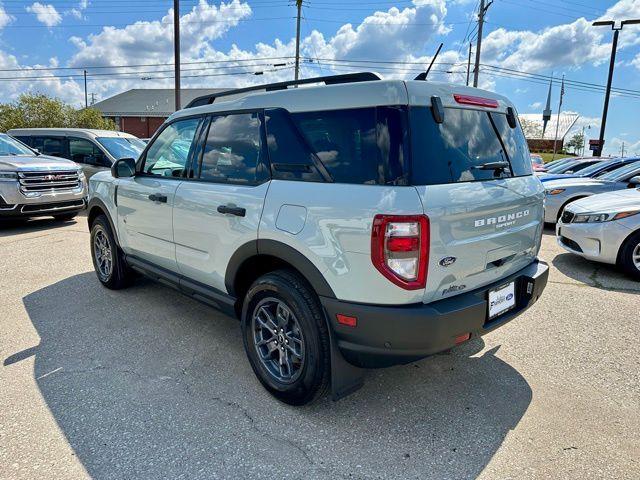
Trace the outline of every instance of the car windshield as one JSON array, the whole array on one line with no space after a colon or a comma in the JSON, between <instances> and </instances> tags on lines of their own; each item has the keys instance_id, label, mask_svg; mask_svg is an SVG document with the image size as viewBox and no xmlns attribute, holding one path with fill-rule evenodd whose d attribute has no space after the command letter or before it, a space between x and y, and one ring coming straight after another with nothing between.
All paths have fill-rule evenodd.
<instances>
[{"instance_id":1,"label":"car windshield","mask_svg":"<svg viewBox=\"0 0 640 480\"><path fill-rule=\"evenodd\" d=\"M6 134L0 134L0 155L33 155L35 154L31 149L24 145L20 142Z\"/></svg>"},{"instance_id":2,"label":"car windshield","mask_svg":"<svg viewBox=\"0 0 640 480\"><path fill-rule=\"evenodd\" d=\"M137 138L125 137L100 137L96 139L115 159L128 158L132 158L137 159L147 145Z\"/></svg>"},{"instance_id":3,"label":"car windshield","mask_svg":"<svg viewBox=\"0 0 640 480\"><path fill-rule=\"evenodd\" d=\"M590 177L602 171L611 169L609 168L621 162L618 160L610 160L612 161L607 161L596 163L585 168L580 171L577 175L581 177Z\"/></svg>"},{"instance_id":4,"label":"car windshield","mask_svg":"<svg viewBox=\"0 0 640 480\"><path fill-rule=\"evenodd\" d=\"M640 161L631 164L614 170L606 174L599 177L599 180L610 181L619 181L624 179L628 176L633 174L636 171L640 170Z\"/></svg>"}]
</instances>

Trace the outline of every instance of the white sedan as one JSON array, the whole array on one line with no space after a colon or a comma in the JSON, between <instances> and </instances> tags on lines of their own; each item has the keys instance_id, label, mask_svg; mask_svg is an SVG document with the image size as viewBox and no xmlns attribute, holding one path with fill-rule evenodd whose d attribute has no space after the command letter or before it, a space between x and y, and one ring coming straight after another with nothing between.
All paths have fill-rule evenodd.
<instances>
[{"instance_id":1,"label":"white sedan","mask_svg":"<svg viewBox=\"0 0 640 480\"><path fill-rule=\"evenodd\" d=\"M591 260L618 265L632 276L640 280L640 187L595 195L572 202L565 207L556 226L557 241L565 250Z\"/></svg>"}]
</instances>

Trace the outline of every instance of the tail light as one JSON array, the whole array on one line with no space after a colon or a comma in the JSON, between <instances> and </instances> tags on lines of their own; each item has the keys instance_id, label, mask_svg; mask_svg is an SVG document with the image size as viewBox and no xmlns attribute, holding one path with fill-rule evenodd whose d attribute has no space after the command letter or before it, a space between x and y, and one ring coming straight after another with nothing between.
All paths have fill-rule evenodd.
<instances>
[{"instance_id":1,"label":"tail light","mask_svg":"<svg viewBox=\"0 0 640 480\"><path fill-rule=\"evenodd\" d=\"M384 276L395 284L407 290L412 290L424 288L426 284L429 249L429 239L430 227L428 217L423 215L375 215L373 223L371 246L371 256L373 264Z\"/></svg>"}]
</instances>

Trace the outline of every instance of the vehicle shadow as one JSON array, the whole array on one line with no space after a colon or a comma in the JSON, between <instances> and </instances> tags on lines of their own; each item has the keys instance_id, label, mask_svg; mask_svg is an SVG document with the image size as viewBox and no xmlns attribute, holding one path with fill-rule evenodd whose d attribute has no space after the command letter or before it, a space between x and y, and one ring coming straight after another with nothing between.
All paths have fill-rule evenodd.
<instances>
[{"instance_id":1,"label":"vehicle shadow","mask_svg":"<svg viewBox=\"0 0 640 480\"><path fill-rule=\"evenodd\" d=\"M555 256L552 261L553 266L561 273L568 277L590 286L605 290L622 292L640 294L640 282L634 280L619 269L616 266L587 260L580 256L569 253L562 253Z\"/></svg>"},{"instance_id":2,"label":"vehicle shadow","mask_svg":"<svg viewBox=\"0 0 640 480\"><path fill-rule=\"evenodd\" d=\"M73 276L23 297L25 308L40 338L40 344L2 359L6 368L35 354L34 377L52 414L91 478L418 478L476 479L520 420L531 402L532 392L525 378L496 355L497 347L480 355L484 342L477 339L452 351L413 364L368 372L364 388L336 403L326 399L306 408L293 408L278 402L264 391L246 362L238 322L161 285L142 279L125 291L109 291L100 286L92 272Z\"/></svg>"},{"instance_id":3,"label":"vehicle shadow","mask_svg":"<svg viewBox=\"0 0 640 480\"><path fill-rule=\"evenodd\" d=\"M42 217L31 219L14 219L8 218L0 219L0 238L19 234L44 231L60 228L75 224L86 225L86 221L85 217L80 215L73 219L68 221L55 220L51 217Z\"/></svg>"}]
</instances>

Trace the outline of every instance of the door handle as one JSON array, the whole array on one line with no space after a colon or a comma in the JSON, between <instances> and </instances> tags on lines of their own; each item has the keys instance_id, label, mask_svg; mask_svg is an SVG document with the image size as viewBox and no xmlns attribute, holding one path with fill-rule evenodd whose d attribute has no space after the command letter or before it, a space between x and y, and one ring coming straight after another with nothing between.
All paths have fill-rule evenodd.
<instances>
[{"instance_id":1,"label":"door handle","mask_svg":"<svg viewBox=\"0 0 640 480\"><path fill-rule=\"evenodd\" d=\"M244 208L238 207L234 207L223 205L221 205L217 207L217 211L220 213L225 214L229 214L241 217L244 217L246 214L246 209Z\"/></svg>"},{"instance_id":2,"label":"door handle","mask_svg":"<svg viewBox=\"0 0 640 480\"><path fill-rule=\"evenodd\" d=\"M166 203L167 203L167 196L159 194L152 194L148 196L148 199L155 202Z\"/></svg>"}]
</instances>

